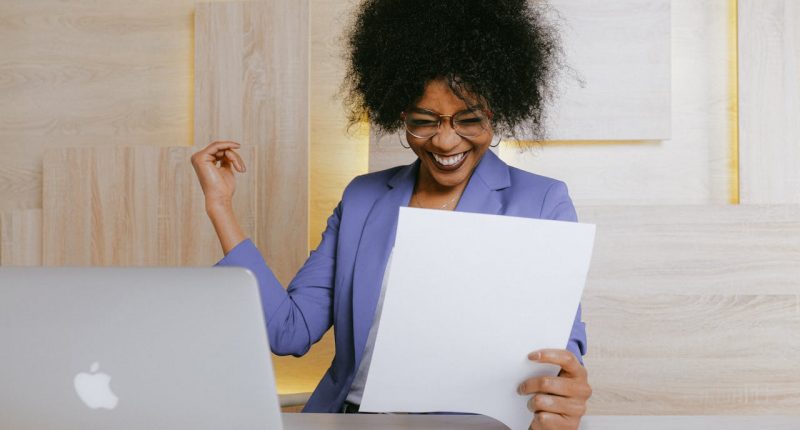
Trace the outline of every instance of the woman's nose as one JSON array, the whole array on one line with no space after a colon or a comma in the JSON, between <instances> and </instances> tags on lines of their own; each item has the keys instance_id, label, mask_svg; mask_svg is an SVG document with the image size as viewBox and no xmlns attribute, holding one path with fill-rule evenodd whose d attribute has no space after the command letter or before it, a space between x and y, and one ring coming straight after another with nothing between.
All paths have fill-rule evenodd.
<instances>
[{"instance_id":1,"label":"woman's nose","mask_svg":"<svg viewBox=\"0 0 800 430\"><path fill-rule=\"evenodd\" d=\"M442 121L437 134L432 139L432 145L442 152L446 153L457 146L460 142L461 138L451 126L449 121Z\"/></svg>"}]
</instances>

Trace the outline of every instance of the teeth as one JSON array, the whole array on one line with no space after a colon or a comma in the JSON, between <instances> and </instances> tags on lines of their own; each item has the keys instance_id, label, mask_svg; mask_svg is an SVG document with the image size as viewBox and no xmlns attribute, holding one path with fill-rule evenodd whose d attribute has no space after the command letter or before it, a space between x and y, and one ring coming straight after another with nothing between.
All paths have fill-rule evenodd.
<instances>
[{"instance_id":1,"label":"teeth","mask_svg":"<svg viewBox=\"0 0 800 430\"><path fill-rule=\"evenodd\" d=\"M449 157L443 157L435 153L431 153L437 162L445 166L449 166L454 165L460 162L465 156L467 152L463 152Z\"/></svg>"}]
</instances>

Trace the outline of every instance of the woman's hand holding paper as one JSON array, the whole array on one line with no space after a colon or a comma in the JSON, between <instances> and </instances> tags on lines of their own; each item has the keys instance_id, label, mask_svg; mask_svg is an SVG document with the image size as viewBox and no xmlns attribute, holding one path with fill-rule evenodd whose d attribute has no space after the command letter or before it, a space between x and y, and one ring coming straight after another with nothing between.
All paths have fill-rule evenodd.
<instances>
[{"instance_id":1,"label":"woman's hand holding paper","mask_svg":"<svg viewBox=\"0 0 800 430\"><path fill-rule=\"evenodd\" d=\"M572 352L567 350L547 349L533 352L528 357L531 361L554 364L560 366L561 370L558 376L544 376L527 379L517 388L520 394L532 396L528 403L529 409L534 412L534 418L530 426L530 430L578 430L581 417L585 414L587 402L592 392L591 388L588 383L588 373Z\"/></svg>"}]
</instances>

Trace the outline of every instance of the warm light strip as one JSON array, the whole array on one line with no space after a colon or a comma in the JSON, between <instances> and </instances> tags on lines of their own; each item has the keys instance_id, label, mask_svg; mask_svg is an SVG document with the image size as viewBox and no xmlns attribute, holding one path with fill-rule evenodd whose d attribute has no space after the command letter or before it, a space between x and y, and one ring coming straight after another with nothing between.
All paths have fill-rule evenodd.
<instances>
[{"instance_id":1,"label":"warm light strip","mask_svg":"<svg viewBox=\"0 0 800 430\"><path fill-rule=\"evenodd\" d=\"M729 61L728 87L729 91L728 110L729 116L730 162L729 166L730 176L729 202L732 204L740 204L740 181L739 158L739 104L738 81L739 68L738 59L738 0L729 0L728 15L728 39Z\"/></svg>"}]
</instances>

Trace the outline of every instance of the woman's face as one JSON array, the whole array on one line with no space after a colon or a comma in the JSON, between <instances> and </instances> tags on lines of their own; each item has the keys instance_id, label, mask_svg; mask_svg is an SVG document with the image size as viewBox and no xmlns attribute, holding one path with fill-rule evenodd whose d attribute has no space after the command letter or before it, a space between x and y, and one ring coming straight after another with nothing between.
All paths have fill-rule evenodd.
<instances>
[{"instance_id":1,"label":"woman's face","mask_svg":"<svg viewBox=\"0 0 800 430\"><path fill-rule=\"evenodd\" d=\"M452 188L466 183L492 141L493 134L488 122L484 120L484 127L476 136L466 138L456 133L452 128L448 117L443 117L437 134L429 138L418 138L407 131L406 135L409 145L420 159L420 181L434 181L424 185ZM426 111L442 115L451 115L469 110L466 102L455 95L444 80L435 80L428 83L420 100L405 113L406 117L413 119L418 118L422 120L433 118ZM473 123L478 120L474 114L464 113L461 118L464 130L475 129ZM475 132L465 133L462 129L462 134L473 136Z\"/></svg>"}]
</instances>

